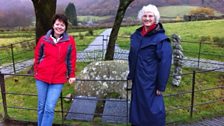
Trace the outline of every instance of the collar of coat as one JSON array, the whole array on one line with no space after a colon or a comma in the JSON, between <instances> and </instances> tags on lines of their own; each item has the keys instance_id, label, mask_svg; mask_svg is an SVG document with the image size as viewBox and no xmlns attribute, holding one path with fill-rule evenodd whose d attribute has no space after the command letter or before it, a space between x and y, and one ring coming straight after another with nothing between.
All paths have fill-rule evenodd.
<instances>
[{"instance_id":1,"label":"collar of coat","mask_svg":"<svg viewBox=\"0 0 224 126\"><path fill-rule=\"evenodd\" d=\"M50 29L46 34L44 37L45 40L49 42L54 43L53 39L51 37L52 33L52 29ZM56 43L64 42L69 40L69 35L65 32L62 34L62 38Z\"/></svg>"},{"instance_id":2,"label":"collar of coat","mask_svg":"<svg viewBox=\"0 0 224 126\"><path fill-rule=\"evenodd\" d=\"M135 33L131 35L131 46L140 46L140 48L142 48L146 47L150 45L156 45L160 43L164 40L166 40L170 42L169 38L165 35L165 31L162 26L163 25L159 23L156 27L156 28L152 30L152 31L148 33L144 36L141 35L141 31L143 27L138 28L135 32Z\"/></svg>"},{"instance_id":3,"label":"collar of coat","mask_svg":"<svg viewBox=\"0 0 224 126\"><path fill-rule=\"evenodd\" d=\"M157 33L165 33L165 31L161 23L158 23L154 29L149 32L145 35L143 36L150 36ZM141 34L142 30L144 27L142 26L135 31L139 34Z\"/></svg>"}]
</instances>

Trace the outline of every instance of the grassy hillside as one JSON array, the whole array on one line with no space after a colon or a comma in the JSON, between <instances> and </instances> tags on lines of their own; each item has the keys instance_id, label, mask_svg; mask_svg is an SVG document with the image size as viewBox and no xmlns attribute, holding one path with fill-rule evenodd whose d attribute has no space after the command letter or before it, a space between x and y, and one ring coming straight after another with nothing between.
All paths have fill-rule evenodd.
<instances>
[{"instance_id":1,"label":"grassy hillside","mask_svg":"<svg viewBox=\"0 0 224 126\"><path fill-rule=\"evenodd\" d=\"M91 21L95 22L108 19L109 18L111 17L109 16L78 16L78 21L85 22Z\"/></svg>"},{"instance_id":2,"label":"grassy hillside","mask_svg":"<svg viewBox=\"0 0 224 126\"><path fill-rule=\"evenodd\" d=\"M189 14L189 12L193 9L200 7L198 6L194 6L184 5L180 5L178 6L169 6L159 7L159 11L161 15L161 17L178 17L176 16L182 17L187 14ZM216 11L215 10L215 15L217 16L221 15L221 13Z\"/></svg>"},{"instance_id":3,"label":"grassy hillside","mask_svg":"<svg viewBox=\"0 0 224 126\"><path fill-rule=\"evenodd\" d=\"M224 19L220 20L215 20L197 21L187 22L169 23L164 23L163 25L167 35L170 35L174 33L180 35L183 40L196 41L201 40L199 39L203 36L208 36L213 37L217 36L220 37L224 37L223 27L224 25ZM119 32L119 36L128 36L132 34L140 25L139 26L135 26L121 27L120 31Z\"/></svg>"},{"instance_id":4,"label":"grassy hillside","mask_svg":"<svg viewBox=\"0 0 224 126\"><path fill-rule=\"evenodd\" d=\"M170 36L173 34L178 34L181 38L182 44L184 51L189 52L193 52L193 54L191 53L185 53L186 56L197 57L198 49L199 51L200 41L201 43L201 51L205 53L209 53L210 54L223 56L224 54L224 48L220 45L224 45L224 31L223 33L224 20L209 20L205 21L195 21L189 22L169 23L164 23L163 25L167 35ZM129 27L122 27L119 32L118 43L121 47L125 49L129 49L129 37L139 26L131 26ZM221 60L220 57L216 57L205 55L207 56L202 56L202 58Z\"/></svg>"}]
</instances>

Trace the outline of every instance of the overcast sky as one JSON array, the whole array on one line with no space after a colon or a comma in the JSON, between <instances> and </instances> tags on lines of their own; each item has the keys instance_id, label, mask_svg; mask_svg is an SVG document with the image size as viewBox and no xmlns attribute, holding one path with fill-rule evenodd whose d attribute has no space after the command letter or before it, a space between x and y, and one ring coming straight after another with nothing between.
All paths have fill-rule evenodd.
<instances>
[{"instance_id":1,"label":"overcast sky","mask_svg":"<svg viewBox=\"0 0 224 126\"><path fill-rule=\"evenodd\" d=\"M0 10L2 11L13 9L20 9L29 8L33 8L33 5L31 0L0 0ZM74 5L78 8L86 4L91 4L89 3L93 2L97 0L57 0L57 7L60 6L64 6L68 5L69 2L72 2L76 4Z\"/></svg>"}]
</instances>

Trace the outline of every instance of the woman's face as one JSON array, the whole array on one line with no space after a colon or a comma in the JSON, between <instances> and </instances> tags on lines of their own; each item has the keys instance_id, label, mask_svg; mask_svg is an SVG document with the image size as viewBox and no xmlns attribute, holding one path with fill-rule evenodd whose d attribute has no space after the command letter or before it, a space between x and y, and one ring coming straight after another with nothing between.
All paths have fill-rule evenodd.
<instances>
[{"instance_id":1,"label":"woman's face","mask_svg":"<svg viewBox=\"0 0 224 126\"><path fill-rule=\"evenodd\" d=\"M53 28L55 37L58 37L65 32L66 26L63 21L61 21L57 19L53 25Z\"/></svg>"},{"instance_id":2,"label":"woman's face","mask_svg":"<svg viewBox=\"0 0 224 126\"><path fill-rule=\"evenodd\" d=\"M144 13L143 11L142 22L143 26L152 26L150 25L155 24L156 20L154 15L155 14L149 11L145 11Z\"/></svg>"}]
</instances>

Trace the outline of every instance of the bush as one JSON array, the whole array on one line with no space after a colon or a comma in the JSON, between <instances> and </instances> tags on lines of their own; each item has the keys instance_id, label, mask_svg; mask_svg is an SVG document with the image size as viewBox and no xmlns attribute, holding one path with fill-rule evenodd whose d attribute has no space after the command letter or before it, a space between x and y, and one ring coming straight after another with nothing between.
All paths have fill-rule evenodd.
<instances>
[{"instance_id":1,"label":"bush","mask_svg":"<svg viewBox=\"0 0 224 126\"><path fill-rule=\"evenodd\" d=\"M89 29L87 33L85 34L88 36L93 36L93 34L94 34L92 29Z\"/></svg>"},{"instance_id":2,"label":"bush","mask_svg":"<svg viewBox=\"0 0 224 126\"><path fill-rule=\"evenodd\" d=\"M214 9L212 9L208 7L198 7L200 8L192 9L190 12L190 14L193 15L198 15L202 14L210 16L214 16L215 13L213 12L215 12Z\"/></svg>"},{"instance_id":3,"label":"bush","mask_svg":"<svg viewBox=\"0 0 224 126\"><path fill-rule=\"evenodd\" d=\"M218 46L223 48L224 46L224 38L222 37L213 37L213 40L214 44Z\"/></svg>"},{"instance_id":4,"label":"bush","mask_svg":"<svg viewBox=\"0 0 224 126\"><path fill-rule=\"evenodd\" d=\"M200 38L200 42L206 42L211 41L211 40L210 36L203 36Z\"/></svg>"},{"instance_id":5,"label":"bush","mask_svg":"<svg viewBox=\"0 0 224 126\"><path fill-rule=\"evenodd\" d=\"M83 40L84 39L84 35L80 33L79 32L79 36L80 40Z\"/></svg>"}]
</instances>

